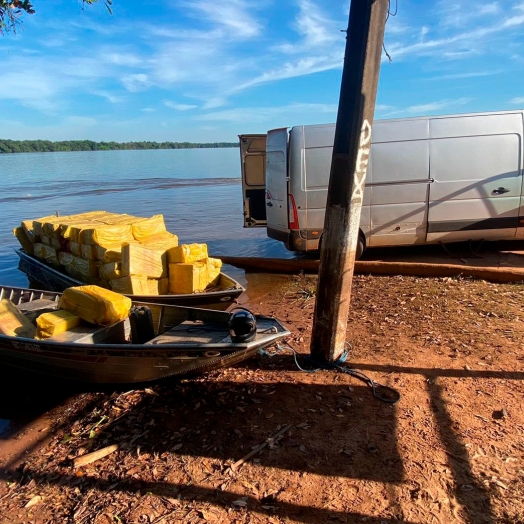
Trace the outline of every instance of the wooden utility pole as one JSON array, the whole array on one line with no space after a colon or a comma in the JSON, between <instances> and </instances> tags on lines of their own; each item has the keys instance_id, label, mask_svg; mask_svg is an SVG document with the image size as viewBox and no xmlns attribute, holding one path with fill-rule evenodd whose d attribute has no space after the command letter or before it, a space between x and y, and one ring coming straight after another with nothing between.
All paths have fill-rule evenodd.
<instances>
[{"instance_id":1,"label":"wooden utility pole","mask_svg":"<svg viewBox=\"0 0 524 524\"><path fill-rule=\"evenodd\" d=\"M310 351L315 360L330 362L337 360L344 351L355 257L359 239L359 227L366 173L370 150L371 134L385 25L389 4L389 0L351 0L343 70L326 210L324 229L322 240L313 329Z\"/></svg>"}]
</instances>

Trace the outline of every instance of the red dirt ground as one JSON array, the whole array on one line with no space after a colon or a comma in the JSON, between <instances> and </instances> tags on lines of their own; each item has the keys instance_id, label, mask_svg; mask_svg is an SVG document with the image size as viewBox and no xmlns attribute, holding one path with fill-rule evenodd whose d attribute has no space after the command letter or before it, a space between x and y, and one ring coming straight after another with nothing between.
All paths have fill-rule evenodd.
<instances>
[{"instance_id":1,"label":"red dirt ground","mask_svg":"<svg viewBox=\"0 0 524 524\"><path fill-rule=\"evenodd\" d=\"M0 522L149 523L389 523L524 523L524 439L523 386L524 336L524 283L495 284L473 279L359 276L354 279L347 339L352 347L345 365L397 390L403 398L395 405L379 402L366 384L345 373L334 371L303 372L297 368L291 351L251 359L232 369L128 391L86 390L5 371L0 382L2 417L9 418L13 412L25 413L18 429L30 436L5 435L1 447ZM256 312L277 316L292 330L288 343L299 353L299 364L307 367L317 277L247 274L248 290L239 301ZM74 469L73 458L116 443L120 449L89 465ZM265 446L236 468L230 467L264 442ZM284 430L280 438L266 440ZM25 443L13 449L12 442Z\"/></svg>"}]
</instances>

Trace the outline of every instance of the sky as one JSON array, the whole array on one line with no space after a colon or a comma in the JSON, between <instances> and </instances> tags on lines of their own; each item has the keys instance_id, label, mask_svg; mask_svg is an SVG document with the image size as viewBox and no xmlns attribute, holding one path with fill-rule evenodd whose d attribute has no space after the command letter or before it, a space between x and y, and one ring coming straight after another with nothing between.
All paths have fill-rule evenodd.
<instances>
[{"instance_id":1,"label":"sky","mask_svg":"<svg viewBox=\"0 0 524 524\"><path fill-rule=\"evenodd\" d=\"M241 133L264 133L276 127L336 122L349 6L348 0L114 0L111 15L101 3L83 9L80 0L32 0L37 14L24 16L17 32L0 35L0 138L18 140L31 139L60 140L88 139L98 141L184 141L197 142L236 141ZM524 0L391 0L392 15L387 20L384 45L391 62L383 51L375 113L376 119L519 109L524 108Z\"/></svg>"}]
</instances>

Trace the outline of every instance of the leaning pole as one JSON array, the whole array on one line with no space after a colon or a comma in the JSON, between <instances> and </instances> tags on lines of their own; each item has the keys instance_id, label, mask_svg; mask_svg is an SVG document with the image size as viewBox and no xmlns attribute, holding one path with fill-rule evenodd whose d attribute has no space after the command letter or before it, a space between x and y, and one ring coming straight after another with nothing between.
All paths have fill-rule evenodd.
<instances>
[{"instance_id":1,"label":"leaning pole","mask_svg":"<svg viewBox=\"0 0 524 524\"><path fill-rule=\"evenodd\" d=\"M370 151L371 135L386 18L389 4L389 0L351 0L338 111L327 200L325 222L321 245L320 260L313 328L310 351L315 360L333 362L341 356L345 348L347 319L349 314L352 282L359 231L359 226L368 160Z\"/></svg>"}]
</instances>

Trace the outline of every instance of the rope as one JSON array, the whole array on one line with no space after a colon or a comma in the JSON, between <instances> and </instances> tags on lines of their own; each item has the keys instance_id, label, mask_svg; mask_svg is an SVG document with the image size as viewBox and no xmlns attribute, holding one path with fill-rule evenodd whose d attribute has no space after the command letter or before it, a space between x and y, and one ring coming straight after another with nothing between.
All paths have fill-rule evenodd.
<instances>
[{"instance_id":1,"label":"rope","mask_svg":"<svg viewBox=\"0 0 524 524\"><path fill-rule=\"evenodd\" d=\"M263 349L259 349L259 354L271 358L285 351L290 350L293 355L295 363L298 369L303 372L312 373L322 370L336 370L347 374L363 382L371 388L373 397L385 403L394 404L400 400L401 396L399 392L393 388L378 383L373 380L362 372L343 366L347 359L349 354L349 350L352 349L351 344L347 343L348 347L337 360L332 363L317 362L309 356L304 358L316 367L312 369L306 369L301 366L298 361L298 352L286 341L283 342L288 347L284 347L276 342L276 350L270 353Z\"/></svg>"}]
</instances>

